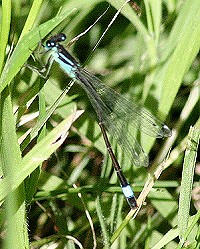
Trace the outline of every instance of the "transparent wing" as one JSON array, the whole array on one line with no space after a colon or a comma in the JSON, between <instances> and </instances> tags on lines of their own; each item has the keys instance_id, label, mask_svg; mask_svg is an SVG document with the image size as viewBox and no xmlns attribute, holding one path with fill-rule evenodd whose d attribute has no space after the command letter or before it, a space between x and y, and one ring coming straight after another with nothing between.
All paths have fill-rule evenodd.
<instances>
[{"instance_id":1,"label":"transparent wing","mask_svg":"<svg viewBox=\"0 0 200 249\"><path fill-rule=\"evenodd\" d=\"M131 125L135 128L140 130L150 136L155 137L167 137L171 135L170 129L163 123L153 116L143 108L139 105L132 102L125 98L109 87L103 84L100 79L99 79L86 70L80 67L78 67L74 73L80 84L86 92L97 114L99 121L103 123L108 132L117 140L119 144L129 157L133 161L135 165L139 166L143 165L144 166L148 166L148 157L143 150L139 144L131 133L132 130Z\"/></svg>"}]
</instances>

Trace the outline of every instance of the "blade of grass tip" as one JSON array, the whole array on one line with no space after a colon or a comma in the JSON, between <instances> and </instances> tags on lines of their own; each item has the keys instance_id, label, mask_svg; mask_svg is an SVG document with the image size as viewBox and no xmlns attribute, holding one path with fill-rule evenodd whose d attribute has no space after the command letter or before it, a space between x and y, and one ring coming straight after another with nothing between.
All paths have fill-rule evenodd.
<instances>
[{"instance_id":1,"label":"blade of grass tip","mask_svg":"<svg viewBox=\"0 0 200 249\"><path fill-rule=\"evenodd\" d=\"M10 28L11 16L11 0L3 0L2 3L2 11L1 25L0 40L0 72L2 71L5 58L5 53L8 40Z\"/></svg>"},{"instance_id":2,"label":"blade of grass tip","mask_svg":"<svg viewBox=\"0 0 200 249\"><path fill-rule=\"evenodd\" d=\"M100 199L99 195L96 199L96 207L97 215L99 219L100 224L103 237L104 241L104 249L109 249L110 247L110 240L108 230L106 226L105 218L104 218L101 207Z\"/></svg>"},{"instance_id":3,"label":"blade of grass tip","mask_svg":"<svg viewBox=\"0 0 200 249\"><path fill-rule=\"evenodd\" d=\"M31 9L27 18L21 34L19 39L20 41L22 37L30 30L31 30L33 25L34 25L35 21L38 16L39 13L41 9L41 6L43 2L43 0L34 0L33 4L32 5Z\"/></svg>"},{"instance_id":4,"label":"blade of grass tip","mask_svg":"<svg viewBox=\"0 0 200 249\"><path fill-rule=\"evenodd\" d=\"M200 131L197 129L193 127L191 127L189 131L188 137L188 141L184 159L183 169L182 176L181 188L179 201L178 222L179 234L180 242L183 244L187 238L186 239L185 235L187 231L189 215L192 187L194 174L194 170L196 161L197 154L200 135Z\"/></svg>"}]
</instances>

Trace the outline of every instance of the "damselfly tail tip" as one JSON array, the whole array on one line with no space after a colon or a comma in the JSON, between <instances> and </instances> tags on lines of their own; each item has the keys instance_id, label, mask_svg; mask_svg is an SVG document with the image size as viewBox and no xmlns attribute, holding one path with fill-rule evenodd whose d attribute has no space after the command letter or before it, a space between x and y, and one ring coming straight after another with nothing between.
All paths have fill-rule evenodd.
<instances>
[{"instance_id":1,"label":"damselfly tail tip","mask_svg":"<svg viewBox=\"0 0 200 249\"><path fill-rule=\"evenodd\" d=\"M135 197L130 197L132 198L127 198L128 203L132 210L133 209L137 209L138 207L137 202Z\"/></svg>"},{"instance_id":2,"label":"damselfly tail tip","mask_svg":"<svg viewBox=\"0 0 200 249\"><path fill-rule=\"evenodd\" d=\"M163 138L164 137L171 137L172 136L172 132L167 125L163 124L162 129Z\"/></svg>"}]
</instances>

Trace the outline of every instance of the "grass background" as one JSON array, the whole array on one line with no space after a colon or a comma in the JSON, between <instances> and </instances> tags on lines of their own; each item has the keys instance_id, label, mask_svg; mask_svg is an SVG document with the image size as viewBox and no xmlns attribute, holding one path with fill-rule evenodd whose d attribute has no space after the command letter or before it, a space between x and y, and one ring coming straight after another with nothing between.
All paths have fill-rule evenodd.
<instances>
[{"instance_id":1,"label":"grass background","mask_svg":"<svg viewBox=\"0 0 200 249\"><path fill-rule=\"evenodd\" d=\"M0 85L1 98L0 105L0 161L2 178L0 182L2 248L155 248L181 248L186 245L190 248L199 248L199 218L199 164L196 160L199 136L199 82L200 4L198 0L183 1L145 1L137 4L141 9L137 11L127 3L103 38L98 47L91 55L91 51L124 1L63 1L35 1L27 2L6 0L1 3L0 65L1 72ZM106 152L105 146L91 106L83 90L76 84L70 89L66 87L70 81L57 65L53 66L49 80L44 80L23 66L26 62L37 65L42 55L38 52L34 52L34 58L30 56L44 37L63 31L67 36L69 41L90 26L109 6L108 11L94 27L69 48L79 61L107 84L133 101L141 103L152 113L166 122L173 131L173 137L157 141L141 133L140 142L150 158L151 165L149 169L134 167L113 141L113 147L126 175L141 203L148 193L146 202L137 214L129 208L121 192L116 176ZM170 150L168 158L163 165L158 166ZM162 170L162 176L155 182Z\"/></svg>"}]
</instances>

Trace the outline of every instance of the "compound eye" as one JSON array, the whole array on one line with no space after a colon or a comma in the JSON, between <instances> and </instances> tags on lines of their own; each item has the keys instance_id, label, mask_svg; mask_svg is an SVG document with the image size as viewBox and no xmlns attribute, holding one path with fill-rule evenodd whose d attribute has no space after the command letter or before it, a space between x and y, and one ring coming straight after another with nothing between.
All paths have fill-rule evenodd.
<instances>
[{"instance_id":1,"label":"compound eye","mask_svg":"<svg viewBox=\"0 0 200 249\"><path fill-rule=\"evenodd\" d=\"M46 42L46 46L50 48L52 48L56 46L56 43L53 41L49 40Z\"/></svg>"},{"instance_id":2,"label":"compound eye","mask_svg":"<svg viewBox=\"0 0 200 249\"><path fill-rule=\"evenodd\" d=\"M67 40L66 39L66 35L63 33L61 33L57 35L57 41L60 42Z\"/></svg>"}]
</instances>

